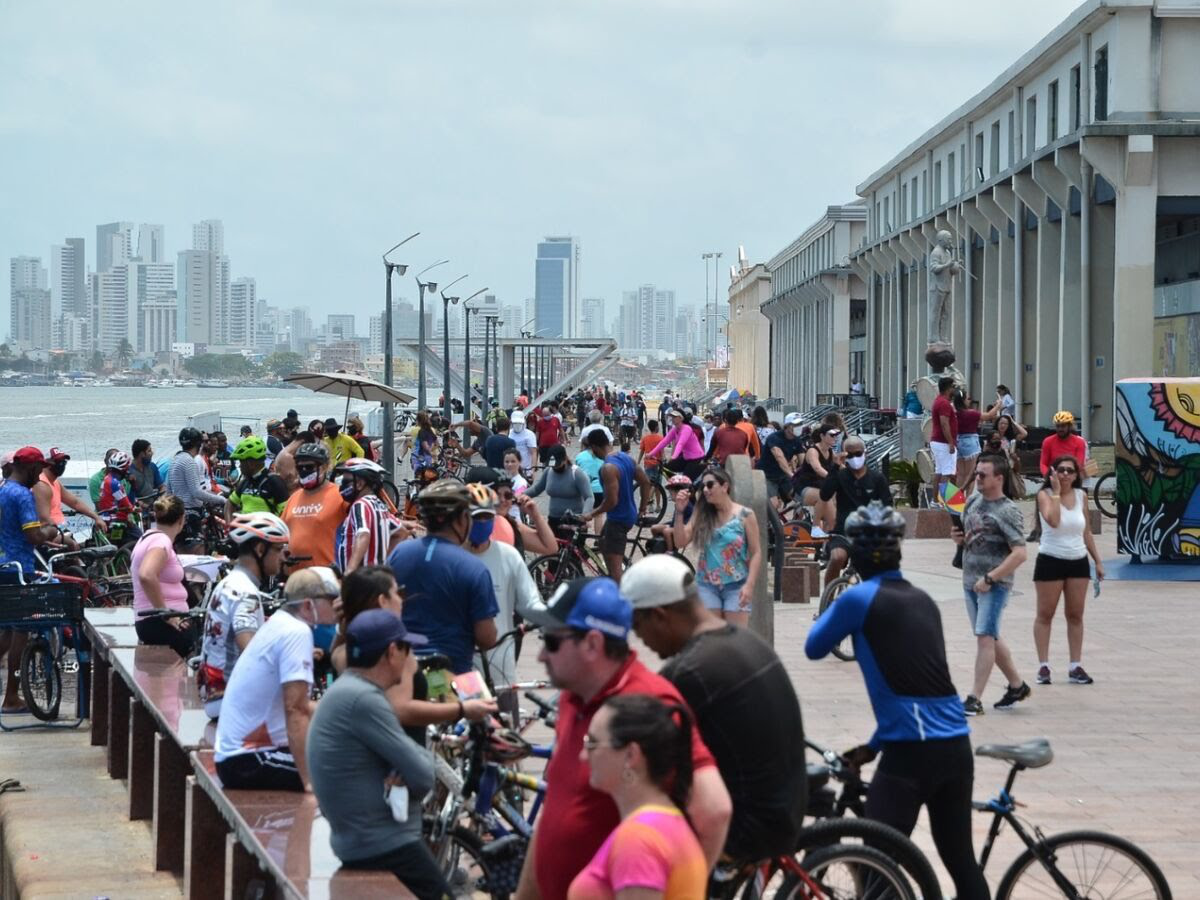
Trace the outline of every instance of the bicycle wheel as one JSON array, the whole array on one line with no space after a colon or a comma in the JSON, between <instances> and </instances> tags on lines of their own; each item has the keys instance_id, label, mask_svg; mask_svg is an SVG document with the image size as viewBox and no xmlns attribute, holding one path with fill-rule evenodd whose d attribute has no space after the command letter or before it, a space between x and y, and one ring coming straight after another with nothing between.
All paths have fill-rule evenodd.
<instances>
[{"instance_id":1,"label":"bicycle wheel","mask_svg":"<svg viewBox=\"0 0 1200 900\"><path fill-rule=\"evenodd\" d=\"M880 850L861 845L837 844L807 853L801 865L807 875L818 887L822 896L834 900L917 900L901 869ZM813 896L802 878L794 873L790 873L774 896L778 900L799 900Z\"/></svg>"},{"instance_id":2,"label":"bicycle wheel","mask_svg":"<svg viewBox=\"0 0 1200 900\"><path fill-rule=\"evenodd\" d=\"M822 615L833 603L840 594L850 587L858 583L858 578L843 575L828 585L821 594L818 616ZM832 654L841 661L855 661L855 655L852 639L848 637L833 647Z\"/></svg>"},{"instance_id":3,"label":"bicycle wheel","mask_svg":"<svg viewBox=\"0 0 1200 900\"><path fill-rule=\"evenodd\" d=\"M1116 472L1109 472L1096 481L1092 491L1094 504L1106 517L1113 518L1117 517L1116 494Z\"/></svg>"},{"instance_id":4,"label":"bicycle wheel","mask_svg":"<svg viewBox=\"0 0 1200 900\"><path fill-rule=\"evenodd\" d=\"M583 573L577 562L570 558L563 558L556 554L549 554L538 557L529 564L529 571L543 599L549 599L560 584L568 582L573 579L583 577Z\"/></svg>"},{"instance_id":5,"label":"bicycle wheel","mask_svg":"<svg viewBox=\"0 0 1200 900\"><path fill-rule=\"evenodd\" d=\"M657 524L662 520L666 512L668 498L665 488L661 483L651 482L651 495L646 507L644 518L649 524Z\"/></svg>"},{"instance_id":6,"label":"bicycle wheel","mask_svg":"<svg viewBox=\"0 0 1200 900\"><path fill-rule=\"evenodd\" d=\"M61 699L61 671L48 640L40 634L30 638L22 653L20 661L20 679L22 695L26 705L32 714L40 720L49 721L57 718Z\"/></svg>"},{"instance_id":7,"label":"bicycle wheel","mask_svg":"<svg viewBox=\"0 0 1200 900\"><path fill-rule=\"evenodd\" d=\"M395 510L403 510L403 505L401 499L401 495L395 483L389 480L384 480L381 486L382 491Z\"/></svg>"},{"instance_id":8,"label":"bicycle wheel","mask_svg":"<svg viewBox=\"0 0 1200 900\"><path fill-rule=\"evenodd\" d=\"M801 831L799 845L802 849L811 850L839 843L858 845L858 840L883 852L900 867L922 900L941 900L942 894L937 875L926 855L903 833L881 822L861 818L843 817L818 820Z\"/></svg>"},{"instance_id":9,"label":"bicycle wheel","mask_svg":"<svg viewBox=\"0 0 1200 900\"><path fill-rule=\"evenodd\" d=\"M690 572L694 575L695 573L695 568L692 562L684 554L677 551L671 551L669 555L683 562L687 567Z\"/></svg>"},{"instance_id":10,"label":"bicycle wheel","mask_svg":"<svg viewBox=\"0 0 1200 900\"><path fill-rule=\"evenodd\" d=\"M1170 900L1171 892L1163 873L1148 855L1133 843L1114 835L1091 831L1075 831L1049 836L1039 843L1039 848L1049 856L1056 870L1084 897L1117 900L1121 898L1152 898ZM995 895L998 900L1036 896L1062 896L1062 890L1031 848L1027 848L1006 871Z\"/></svg>"},{"instance_id":11,"label":"bicycle wheel","mask_svg":"<svg viewBox=\"0 0 1200 900\"><path fill-rule=\"evenodd\" d=\"M447 844L444 861L442 863L442 873L451 887L455 897L471 897L483 894L495 897L508 896L489 892L488 885L490 874L483 857L483 843L476 834L461 826L455 826L447 836Z\"/></svg>"}]
</instances>

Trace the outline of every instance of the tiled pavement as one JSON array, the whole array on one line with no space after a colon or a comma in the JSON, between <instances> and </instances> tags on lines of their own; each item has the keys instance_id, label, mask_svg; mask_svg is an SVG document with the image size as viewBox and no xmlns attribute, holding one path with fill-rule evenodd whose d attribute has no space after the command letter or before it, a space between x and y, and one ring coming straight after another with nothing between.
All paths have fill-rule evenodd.
<instances>
[{"instance_id":1,"label":"tiled pavement","mask_svg":"<svg viewBox=\"0 0 1200 900\"><path fill-rule=\"evenodd\" d=\"M988 713L971 721L973 743L1014 742L1040 736L1050 738L1056 757L1049 767L1020 774L1013 794L1026 805L1021 814L1050 833L1078 829L1106 830L1136 842L1160 864L1178 898L1200 897L1200 764L1200 690L1192 667L1200 632L1200 583L1105 582L1100 598L1088 600L1083 663L1097 681L1088 687L1067 684L1065 625L1060 613L1054 627L1051 659L1058 684L1033 687L1032 697L1007 714L990 708L1003 691L1003 679L996 671L983 699ZM815 663L804 658L803 643L813 617L813 605L776 606L776 647L791 674L802 702L806 733L818 742L841 750L867 740L874 722L857 665L829 659ZM906 541L904 570L911 581L928 591L941 608L952 677L962 693L971 680L975 647L964 610L959 573L949 565L953 547L948 540ZM1032 573L1036 545L1030 544L1030 559L1021 569L1002 626L1022 675L1032 684L1037 662L1032 640L1034 604ZM986 874L993 888L1022 847L1013 835L1001 833ZM998 760L976 759L975 796L982 799L1000 786L1008 768ZM923 813L914 837L940 869ZM1115 558L1115 536L1109 528L1098 540L1103 558ZM980 848L991 817L976 815L976 851ZM539 675L533 653L521 660L522 676ZM646 649L639 654L654 667L659 661Z\"/></svg>"}]
</instances>

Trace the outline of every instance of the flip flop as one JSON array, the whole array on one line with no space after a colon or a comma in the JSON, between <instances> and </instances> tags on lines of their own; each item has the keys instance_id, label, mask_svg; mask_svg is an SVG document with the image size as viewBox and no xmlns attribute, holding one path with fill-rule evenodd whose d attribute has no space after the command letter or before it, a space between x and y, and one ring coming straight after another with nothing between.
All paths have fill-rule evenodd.
<instances>
[{"instance_id":1,"label":"flip flop","mask_svg":"<svg viewBox=\"0 0 1200 900\"><path fill-rule=\"evenodd\" d=\"M0 782L0 794L8 792L24 792L26 789L17 779L5 779Z\"/></svg>"}]
</instances>

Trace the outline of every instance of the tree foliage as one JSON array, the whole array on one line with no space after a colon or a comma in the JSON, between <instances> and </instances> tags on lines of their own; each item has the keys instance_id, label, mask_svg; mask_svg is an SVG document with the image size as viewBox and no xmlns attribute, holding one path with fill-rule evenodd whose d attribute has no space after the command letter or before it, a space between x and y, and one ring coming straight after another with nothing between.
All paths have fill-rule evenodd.
<instances>
[{"instance_id":1,"label":"tree foliage","mask_svg":"<svg viewBox=\"0 0 1200 900\"><path fill-rule=\"evenodd\" d=\"M203 354L184 360L183 367L191 374L200 378L227 379L239 379L258 376L258 368L241 354Z\"/></svg>"},{"instance_id":2,"label":"tree foliage","mask_svg":"<svg viewBox=\"0 0 1200 900\"><path fill-rule=\"evenodd\" d=\"M306 366L306 358L299 353L281 351L272 354L264 360L263 366L278 377L282 378L286 376L303 370Z\"/></svg>"}]
</instances>

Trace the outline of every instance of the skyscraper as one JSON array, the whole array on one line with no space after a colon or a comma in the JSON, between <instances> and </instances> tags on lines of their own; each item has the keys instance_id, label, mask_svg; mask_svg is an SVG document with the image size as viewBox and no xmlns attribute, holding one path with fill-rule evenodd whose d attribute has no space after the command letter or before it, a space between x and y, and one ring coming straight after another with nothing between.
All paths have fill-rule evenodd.
<instances>
[{"instance_id":1,"label":"skyscraper","mask_svg":"<svg viewBox=\"0 0 1200 900\"><path fill-rule=\"evenodd\" d=\"M128 318L135 324L136 335L127 339L138 352L154 352L147 344L147 339L144 331L145 319L143 311L147 304L169 298L172 303L176 303L175 280L175 266L165 262L149 262L137 259L127 263ZM153 322L156 327L162 326L161 316ZM169 345L157 349L169 349ZM175 316L169 322L175 323Z\"/></svg>"},{"instance_id":2,"label":"skyscraper","mask_svg":"<svg viewBox=\"0 0 1200 900\"><path fill-rule=\"evenodd\" d=\"M229 258L223 254L223 223L219 220L205 220L193 226L193 249L179 252L177 265L178 325L180 342L220 345L228 343L228 324L230 300L230 269Z\"/></svg>"},{"instance_id":3,"label":"skyscraper","mask_svg":"<svg viewBox=\"0 0 1200 900\"><path fill-rule=\"evenodd\" d=\"M85 317L89 315L86 287L86 266L84 238L66 238L63 244L52 247L51 258L51 290L53 311L55 315L61 315Z\"/></svg>"},{"instance_id":4,"label":"skyscraper","mask_svg":"<svg viewBox=\"0 0 1200 900\"><path fill-rule=\"evenodd\" d=\"M136 287L131 292L130 277L130 265L126 263L112 267L106 271L92 274L93 313L93 349L105 354L112 354L122 346L122 341L128 341L130 347L136 349L138 341L138 310L136 300Z\"/></svg>"},{"instance_id":5,"label":"skyscraper","mask_svg":"<svg viewBox=\"0 0 1200 900\"><path fill-rule=\"evenodd\" d=\"M39 257L14 257L10 262L10 338L21 347L48 349L51 345L51 299L48 287L48 277Z\"/></svg>"},{"instance_id":6,"label":"skyscraper","mask_svg":"<svg viewBox=\"0 0 1200 900\"><path fill-rule=\"evenodd\" d=\"M583 298L581 302L580 328L578 336L583 338L594 339L606 337L605 308L605 301L601 298Z\"/></svg>"},{"instance_id":7,"label":"skyscraper","mask_svg":"<svg viewBox=\"0 0 1200 900\"><path fill-rule=\"evenodd\" d=\"M213 220L205 220L193 225L193 249L212 252L218 254L224 254L223 229L223 224L221 220L211 219Z\"/></svg>"},{"instance_id":8,"label":"skyscraper","mask_svg":"<svg viewBox=\"0 0 1200 900\"><path fill-rule=\"evenodd\" d=\"M654 284L644 284L634 291L623 292L621 323L621 332L617 337L623 347L642 349L657 349L675 353L675 293L671 290L658 290Z\"/></svg>"},{"instance_id":9,"label":"skyscraper","mask_svg":"<svg viewBox=\"0 0 1200 900\"><path fill-rule=\"evenodd\" d=\"M106 272L114 266L127 262L133 255L132 238L133 224L128 222L116 222L97 226L96 272L101 273Z\"/></svg>"},{"instance_id":10,"label":"skyscraper","mask_svg":"<svg viewBox=\"0 0 1200 900\"><path fill-rule=\"evenodd\" d=\"M139 227L137 251L137 256L145 262L156 263L165 263L164 225L142 224Z\"/></svg>"},{"instance_id":11,"label":"skyscraper","mask_svg":"<svg viewBox=\"0 0 1200 900\"><path fill-rule=\"evenodd\" d=\"M326 335L326 342L331 343L335 341L348 340L355 336L355 316L351 314L331 314L327 316Z\"/></svg>"},{"instance_id":12,"label":"skyscraper","mask_svg":"<svg viewBox=\"0 0 1200 900\"><path fill-rule=\"evenodd\" d=\"M241 277L232 281L230 287L230 299L224 343L249 350L257 346L257 313L258 309L255 278L249 277Z\"/></svg>"},{"instance_id":13,"label":"skyscraper","mask_svg":"<svg viewBox=\"0 0 1200 900\"><path fill-rule=\"evenodd\" d=\"M548 237L538 245L535 267L535 301L534 305L535 329L541 337L574 337L578 335L580 311L578 307L578 289L580 248L576 238L568 236Z\"/></svg>"}]
</instances>

